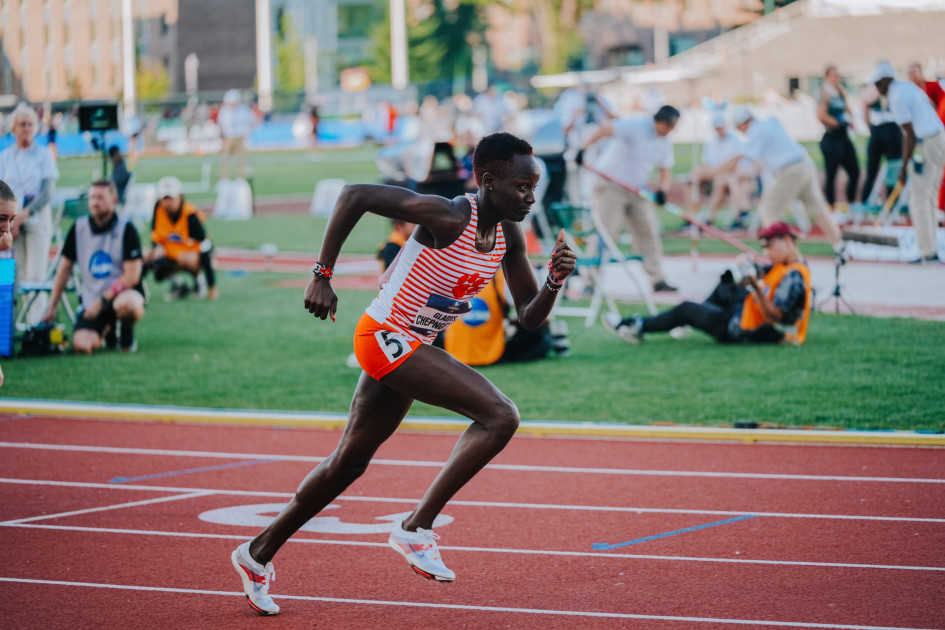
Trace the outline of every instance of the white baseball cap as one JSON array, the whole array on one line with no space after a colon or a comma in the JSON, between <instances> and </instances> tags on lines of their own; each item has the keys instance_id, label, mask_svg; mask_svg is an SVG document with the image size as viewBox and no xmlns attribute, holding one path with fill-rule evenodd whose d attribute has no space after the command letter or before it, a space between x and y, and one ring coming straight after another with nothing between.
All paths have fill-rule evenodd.
<instances>
[{"instance_id":1,"label":"white baseball cap","mask_svg":"<svg viewBox=\"0 0 945 630\"><path fill-rule=\"evenodd\" d=\"M161 199L165 197L170 197L175 198L182 194L182 184L178 178L171 176L165 176L158 181L156 187L157 198Z\"/></svg>"},{"instance_id":2,"label":"white baseball cap","mask_svg":"<svg viewBox=\"0 0 945 630\"><path fill-rule=\"evenodd\" d=\"M731 118L733 125L738 126L752 119L753 115L747 107L742 105L738 105L733 108Z\"/></svg>"},{"instance_id":3,"label":"white baseball cap","mask_svg":"<svg viewBox=\"0 0 945 630\"><path fill-rule=\"evenodd\" d=\"M234 89L230 89L225 93L223 101L226 104L238 104L241 100L241 96L239 90Z\"/></svg>"},{"instance_id":4,"label":"white baseball cap","mask_svg":"<svg viewBox=\"0 0 945 630\"><path fill-rule=\"evenodd\" d=\"M870 83L874 84L885 78L895 79L896 73L895 68L887 61L879 61L875 67L870 78Z\"/></svg>"}]
</instances>

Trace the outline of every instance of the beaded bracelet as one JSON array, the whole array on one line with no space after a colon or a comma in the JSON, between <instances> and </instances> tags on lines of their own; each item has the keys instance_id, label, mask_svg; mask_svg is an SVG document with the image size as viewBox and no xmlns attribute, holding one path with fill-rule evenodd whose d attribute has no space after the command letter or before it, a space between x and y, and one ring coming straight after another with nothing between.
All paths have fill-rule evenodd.
<instances>
[{"instance_id":1,"label":"beaded bracelet","mask_svg":"<svg viewBox=\"0 0 945 630\"><path fill-rule=\"evenodd\" d=\"M548 276L545 283L550 292L556 293L560 290L563 285L563 281L559 281L554 277L553 273L549 272Z\"/></svg>"}]
</instances>

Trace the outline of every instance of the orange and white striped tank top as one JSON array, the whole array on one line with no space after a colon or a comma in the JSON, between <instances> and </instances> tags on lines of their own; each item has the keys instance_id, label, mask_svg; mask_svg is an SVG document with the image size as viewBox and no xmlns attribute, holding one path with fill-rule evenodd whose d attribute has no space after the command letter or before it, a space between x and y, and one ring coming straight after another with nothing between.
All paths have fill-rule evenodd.
<instances>
[{"instance_id":1,"label":"orange and white striped tank top","mask_svg":"<svg viewBox=\"0 0 945 630\"><path fill-rule=\"evenodd\" d=\"M456 241L443 249L434 249L423 246L413 237L407 240L389 280L365 312L374 320L423 343L431 343L437 335L470 309L469 300L489 283L501 264L506 250L506 243L501 223L497 224L495 246L490 253L479 253L475 247L478 215L475 195L467 194L472 210L468 225Z\"/></svg>"}]
</instances>

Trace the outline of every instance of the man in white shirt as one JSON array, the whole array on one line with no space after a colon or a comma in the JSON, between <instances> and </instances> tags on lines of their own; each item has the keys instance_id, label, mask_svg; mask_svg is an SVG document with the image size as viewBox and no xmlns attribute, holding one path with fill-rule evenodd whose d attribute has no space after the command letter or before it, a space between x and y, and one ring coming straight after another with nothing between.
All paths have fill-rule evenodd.
<instances>
[{"instance_id":1,"label":"man in white shirt","mask_svg":"<svg viewBox=\"0 0 945 630\"><path fill-rule=\"evenodd\" d=\"M231 89L224 96L223 105L218 114L217 121L223 141L221 156L221 179L229 179L230 169L230 160L236 159L239 178L245 178L246 170L246 143L255 123L255 117L251 109L241 101L241 96L239 90Z\"/></svg>"},{"instance_id":2,"label":"man in white shirt","mask_svg":"<svg viewBox=\"0 0 945 630\"><path fill-rule=\"evenodd\" d=\"M7 183L16 195L20 209L11 224L11 231L14 241L14 256L16 260L16 282L43 282L46 277L53 231L50 203L59 174L54 157L48 148L34 142L38 124L38 116L32 108L25 104L19 104L11 114L14 143L0 153L0 178ZM41 293L33 302L25 320L31 326L38 324L44 314L48 298L45 293Z\"/></svg>"},{"instance_id":3,"label":"man in white shirt","mask_svg":"<svg viewBox=\"0 0 945 630\"><path fill-rule=\"evenodd\" d=\"M749 210L751 186L755 178L750 162L746 161L730 173L715 174L713 170L733 157L744 153L745 149L743 140L728 129L724 114L717 111L712 118L713 133L709 141L704 144L702 155L702 165L693 170L690 178L695 189L692 196L696 204L700 205L700 188L707 183L711 184L708 214L699 218L711 225L725 200L727 192L736 220L736 225L742 228L743 217Z\"/></svg>"},{"instance_id":4,"label":"man in white shirt","mask_svg":"<svg viewBox=\"0 0 945 630\"><path fill-rule=\"evenodd\" d=\"M871 80L882 95L888 96L890 113L903 132L902 165L899 175L899 182L904 184L911 171L912 185L909 201L909 212L921 256L914 263L939 263L936 233L937 221L935 216L945 161L945 126L938 117L926 93L912 82L895 80L895 69L887 62L880 62L874 70ZM920 153L914 156L917 147Z\"/></svg>"},{"instance_id":5,"label":"man in white shirt","mask_svg":"<svg viewBox=\"0 0 945 630\"><path fill-rule=\"evenodd\" d=\"M676 288L667 283L662 268L662 246L659 226L653 201L629 190L641 191L647 186L653 167L659 168L659 178L654 194L654 201L661 206L666 202L666 192L671 184L674 161L673 148L668 136L678 122L681 113L669 105L660 108L654 116L606 121L583 143L576 160L580 165L583 161L583 151L601 139L607 137L612 138L595 161L595 170L602 174L595 181L592 196L592 208L613 240L618 241L625 223L631 235L633 250L643 256L643 267L651 280L655 291L675 291Z\"/></svg>"},{"instance_id":6,"label":"man in white shirt","mask_svg":"<svg viewBox=\"0 0 945 630\"><path fill-rule=\"evenodd\" d=\"M561 93L554 106L565 135L566 145L564 156L567 168L566 181L568 199L575 205L581 205L589 193L591 182L587 173L583 173L580 167L574 161L585 140L596 131L598 123L615 118L612 107L608 101L594 92L590 86L583 82L576 87L570 88Z\"/></svg>"},{"instance_id":7,"label":"man in white shirt","mask_svg":"<svg viewBox=\"0 0 945 630\"><path fill-rule=\"evenodd\" d=\"M782 220L790 204L796 200L800 201L811 220L820 228L837 253L842 254L843 244L840 230L828 207L820 185L816 167L804 147L792 138L776 118L757 120L745 106L738 106L733 110L732 121L738 130L746 136L744 150L716 169L716 173L733 172L744 157L759 164L772 176L772 183L764 187L758 209L764 228Z\"/></svg>"}]
</instances>

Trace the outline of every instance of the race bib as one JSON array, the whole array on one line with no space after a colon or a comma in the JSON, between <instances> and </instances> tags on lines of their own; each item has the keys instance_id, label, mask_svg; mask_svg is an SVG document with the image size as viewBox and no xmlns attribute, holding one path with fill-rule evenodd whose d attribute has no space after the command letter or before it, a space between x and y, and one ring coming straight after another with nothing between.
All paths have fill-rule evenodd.
<instances>
[{"instance_id":1,"label":"race bib","mask_svg":"<svg viewBox=\"0 0 945 630\"><path fill-rule=\"evenodd\" d=\"M410 328L419 333L426 335L434 335L444 330L462 315L470 311L470 304L466 301L461 301L432 293L426 304L419 309Z\"/></svg>"},{"instance_id":2,"label":"race bib","mask_svg":"<svg viewBox=\"0 0 945 630\"><path fill-rule=\"evenodd\" d=\"M403 334L386 330L379 330L374 335L378 343L380 348L390 363L394 363L401 358L414 351L408 340Z\"/></svg>"}]
</instances>

